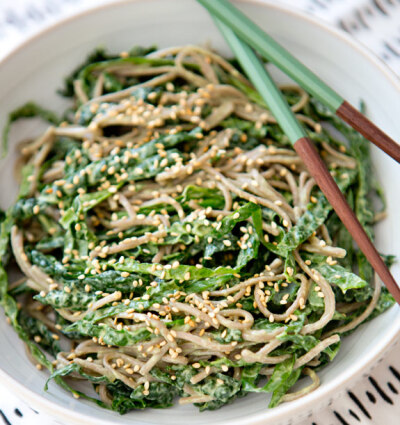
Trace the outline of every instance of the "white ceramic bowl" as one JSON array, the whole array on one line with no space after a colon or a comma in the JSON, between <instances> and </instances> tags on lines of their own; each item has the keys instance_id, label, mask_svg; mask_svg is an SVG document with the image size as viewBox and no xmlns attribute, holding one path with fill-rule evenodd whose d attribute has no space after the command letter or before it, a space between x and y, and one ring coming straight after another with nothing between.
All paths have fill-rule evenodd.
<instances>
[{"instance_id":1,"label":"white ceramic bowl","mask_svg":"<svg viewBox=\"0 0 400 425\"><path fill-rule=\"evenodd\" d=\"M0 64L0 127L3 126L7 112L31 99L51 108L61 111L64 103L55 93L62 80L93 48L102 45L116 51L128 50L132 45L150 45L155 43L162 47L180 44L212 42L212 46L225 53L230 53L208 15L194 0L137 0L121 1L81 14L40 34L15 51ZM177 407L166 410L149 410L133 412L125 416L101 409L88 402L75 399L52 383L47 394L43 390L46 374L35 369L26 357L23 345L2 317L0 321L1 342L0 347L0 379L30 404L69 424L106 425L128 423L137 424L228 424L232 425L261 424L286 424L328 404L339 391L354 385L356 379L368 371L400 333L400 309L396 307L359 329L343 341L341 350L335 361L320 373L321 385L316 391L299 400L268 410L265 395L251 395L217 411L200 413L193 406ZM266 1L238 1L238 5L253 19L355 105L362 97L366 102L370 117L396 139L400 140L400 81L376 58L346 35L302 14ZM377 229L377 246L382 252L400 254L400 198L399 194L400 170L397 164L383 153L373 148L373 160L388 197L388 217ZM17 188L13 180L13 157L0 163L0 205L3 209L11 203ZM13 142L38 131L38 124L31 124L12 130ZM398 280L400 275L398 265L393 271Z\"/></svg>"}]
</instances>

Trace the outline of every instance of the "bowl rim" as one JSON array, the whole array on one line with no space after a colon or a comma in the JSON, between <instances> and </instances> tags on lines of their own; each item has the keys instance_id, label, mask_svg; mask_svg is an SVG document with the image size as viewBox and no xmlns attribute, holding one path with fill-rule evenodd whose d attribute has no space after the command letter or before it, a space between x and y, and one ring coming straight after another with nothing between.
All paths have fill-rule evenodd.
<instances>
[{"instance_id":1,"label":"bowl rim","mask_svg":"<svg viewBox=\"0 0 400 425\"><path fill-rule=\"evenodd\" d=\"M309 411L318 406L317 401L325 399L327 404L349 385L352 380L360 378L363 370L370 370L400 336L400 313L395 319L385 337L375 349L365 354L354 366L348 374L341 372L323 387L299 399L283 405L277 409L270 409L250 415L246 418L229 419L229 425L262 425L266 419L272 421L289 419L291 414L301 410L301 412ZM235 0L235 3L249 3L283 12L317 27L339 39L366 58L370 64L380 72L400 94L400 78L377 56L364 45L342 30L307 13L296 7L292 7L288 4L280 4L273 0ZM104 420L80 413L48 399L26 387L11 376L0 367L0 381L6 382L11 390L26 403L30 402L38 408L55 417L70 420L74 423L84 423L88 425L113 425L112 420ZM48 36L59 27L107 9L121 6L135 2L142 2L146 0L113 0L113 1L83 10L61 19L39 31L31 36L5 55L0 61L0 72L3 65L11 60L36 41ZM224 418L219 424L227 424ZM136 424L133 418L132 425ZM323 403L318 403L321 408ZM397 305L392 307L398 309Z\"/></svg>"}]
</instances>

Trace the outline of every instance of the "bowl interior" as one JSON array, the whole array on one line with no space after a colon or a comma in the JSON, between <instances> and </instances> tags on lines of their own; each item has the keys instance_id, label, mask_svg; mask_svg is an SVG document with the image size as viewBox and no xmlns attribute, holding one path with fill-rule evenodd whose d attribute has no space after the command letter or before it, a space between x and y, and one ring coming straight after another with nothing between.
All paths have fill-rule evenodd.
<instances>
[{"instance_id":1,"label":"bowl interior","mask_svg":"<svg viewBox=\"0 0 400 425\"><path fill-rule=\"evenodd\" d=\"M61 112L66 103L56 93L64 77L94 48L102 45L114 51L127 50L134 45L157 45L162 47L192 43L209 43L222 53L230 53L207 13L195 1L179 0L137 0L121 2L79 16L30 41L0 65L0 128L4 123L7 112L29 100L34 100L46 107ZM35 369L26 357L23 345L2 317L0 321L2 340L0 347L0 367L21 386L10 383L25 397L71 423L83 423L77 419L77 413L91 416L84 423L186 424L217 423L243 424L258 423L280 423L294 414L298 416L327 402L337 389L352 384L354 376L371 364L394 337L400 328L400 312L397 306L363 327L343 341L341 350L335 361L321 372L322 386L304 399L268 411L265 395L252 395L236 401L231 405L214 412L199 413L194 406L177 406L168 410L148 410L135 412L123 417L113 412L105 411L90 403L76 400L54 384L46 394L43 390L46 374ZM266 3L241 1L237 3L252 18L351 102L356 104L362 99L366 102L369 116L392 136L400 138L400 122L394 111L400 111L400 85L378 62L354 44L345 36L289 11ZM399 169L391 159L373 147L373 160L378 175L388 196L388 218L377 227L377 246L382 253L400 254L400 225L399 221L400 199L398 195ZM0 163L0 207L5 208L13 201L17 186L13 177L14 143L8 158ZM13 127L11 137L12 143L38 133L43 127L36 121ZM396 277L400 276L400 267L395 265L393 272ZM53 403L47 403L34 396L32 392ZM70 409L68 414L62 407ZM276 71L277 78L283 79ZM29 393L22 386L29 388Z\"/></svg>"}]
</instances>

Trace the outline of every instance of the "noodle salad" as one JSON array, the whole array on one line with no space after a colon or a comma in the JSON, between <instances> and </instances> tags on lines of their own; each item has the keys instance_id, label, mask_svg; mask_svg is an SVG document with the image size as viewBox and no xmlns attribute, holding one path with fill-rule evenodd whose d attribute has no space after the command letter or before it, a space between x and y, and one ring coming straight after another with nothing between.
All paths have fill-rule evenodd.
<instances>
[{"instance_id":1,"label":"noodle salad","mask_svg":"<svg viewBox=\"0 0 400 425\"><path fill-rule=\"evenodd\" d=\"M12 123L20 118L38 116L51 124L40 137L19 143L20 192L14 205L2 214L0 246L0 296L7 318L25 344L35 365L50 370L50 378L77 397L83 397L124 414L133 409L169 407L178 396L180 404L193 403L201 410L215 409L251 392L271 393L269 407L298 398L319 387L318 370L336 357L343 336L392 306L393 298L374 276L371 266L359 250L259 96L234 61L228 61L212 51L194 45L160 50L137 48L113 57L100 48L67 79L61 93L73 101L62 118L31 102L11 113L4 134L5 143ZM371 237L374 223L385 215L382 192L373 175L367 142L297 86L281 86L282 92L318 149L345 196ZM92 383L94 390L77 390L78 380ZM376 211L371 195L381 197L382 210ZM8 279L7 272L17 266L20 277Z\"/></svg>"}]
</instances>

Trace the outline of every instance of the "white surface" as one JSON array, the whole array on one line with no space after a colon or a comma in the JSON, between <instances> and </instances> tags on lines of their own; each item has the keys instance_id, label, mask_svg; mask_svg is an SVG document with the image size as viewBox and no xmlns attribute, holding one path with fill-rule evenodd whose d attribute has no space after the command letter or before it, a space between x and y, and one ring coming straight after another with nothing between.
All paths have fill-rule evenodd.
<instances>
[{"instance_id":1,"label":"white surface","mask_svg":"<svg viewBox=\"0 0 400 425\"><path fill-rule=\"evenodd\" d=\"M400 364L399 359L400 348L399 343L396 349L392 350L383 360L377 364L371 374L367 374L351 391L351 395L357 397L358 401L362 403L363 409L351 398L348 392L342 392L331 406L304 420L298 421L294 418L292 425L343 425L337 415L346 421L348 425L398 425L400 414L400 381L388 367ZM60 425L44 413L38 414L23 401L7 391L6 387L2 386L4 398L1 402L1 408L12 425ZM386 395L384 400L369 379L370 377L374 378ZM24 416L19 416L15 409L19 410ZM125 423L135 425L131 420ZM400 366L395 370L400 371Z\"/></svg>"},{"instance_id":2,"label":"white surface","mask_svg":"<svg viewBox=\"0 0 400 425\"><path fill-rule=\"evenodd\" d=\"M357 93L362 93L368 105L374 106L371 110L373 118L393 134L400 134L399 124L391 120L391 113L390 103L395 110L400 110L399 97L394 95L389 83L385 83L379 80L379 71L373 70L366 60L346 48L338 47L336 40L332 40L322 34L316 34L310 27L300 32L312 41L316 40L328 47L331 53L325 52L324 60L316 59L312 52L304 48L300 43L288 43L296 52L301 53L304 60L310 61L314 68L319 67L319 72L327 79L338 85L340 76L350 78L345 84L341 83L341 91L350 97L353 102L358 100ZM94 46L102 41L96 35L96 28L102 23L100 22L92 22L90 35L76 29L72 34L80 34L80 39L71 36L64 38L69 42L57 43L57 38L46 42L46 50L39 48L31 50L32 63L28 66L21 70L17 65L9 69L10 75L13 75L9 87L0 87L0 98L4 104L0 104L0 111L4 111L23 101L28 96L40 101L53 99L53 87L57 87L66 66L70 68L73 63L78 61L78 56L88 50L89 45ZM341 356L337 360L333 369L326 369L323 374L325 382L331 380L348 368L348 375L361 363L361 346L368 349L369 354L373 353L385 333L385 324L395 320L395 312L391 312L385 317L381 318L361 330L344 345ZM149 32L140 34L145 39L140 39L132 28L136 28L144 22L136 16L128 21L125 15L120 17L118 30L108 24L108 34L104 37L113 46L124 49L131 43L133 38L135 43L144 42L148 44L155 41L163 40L163 44L170 44L180 34L174 33L161 25L154 26L151 30L152 38L149 37ZM0 358L7 358L10 363L9 369L14 376L18 376L19 380L31 388L40 392L44 378L42 374L32 369L31 365L24 358L20 343L13 335L8 338L7 334L0 346ZM384 237L380 242L385 251L399 253L398 238L394 238L394 229L400 230L394 219L400 206L394 204L400 200L393 198L390 206L393 210L391 215L393 223L387 223L381 228L379 234ZM232 417L231 423L245 410L249 415L252 410L265 410L265 405L261 397L254 397L240 400L228 408L220 411L227 417ZM121 422L119 416L115 416L115 423L132 423L134 418L144 420L149 419L151 415L157 414L158 424L165 419L170 419L175 423L179 423L185 410L180 409L163 412L154 413L143 412L124 417ZM388 184L393 184L392 193L395 193L396 172L392 164L380 152L376 157L381 175ZM190 37L195 38L197 34L207 33L207 38L215 39L211 32L202 30L201 23L203 19L201 13L196 14L196 23L189 28L185 27L184 15L174 16L174 20L183 20L182 36L190 33ZM378 410L373 423L382 424L383 418L387 425L397 424L398 413L393 410L385 409ZM332 415L332 407L313 419L317 425L330 425L330 423L340 423L336 417ZM352 75L365 75L356 80L351 80L352 76L346 74L346 67L336 67L334 74L330 67L337 54L342 55L342 59L352 71ZM347 410L342 408L350 402L346 397L345 401L336 400L333 407L351 424ZM200 423L220 415L215 411L211 416L206 414L199 415L191 413L191 423ZM20 80L22 85L17 92L13 92L12 105L5 96L6 91L12 90L11 83ZM64 398L63 392L57 392L57 398L61 404L66 406L76 403L68 397ZM284 42L297 39L293 34L293 27L287 23ZM272 32L280 30L274 21L271 21L269 27ZM28 74L32 83L24 89L23 81ZM76 43L76 50L67 54L67 50L70 43ZM157 13L164 16L158 9L154 9L151 14L157 24ZM364 381L362 384L357 384L357 391L363 396ZM39 83L45 79L49 85L42 90ZM83 405L78 409L82 411L95 409ZM62 38L63 32L57 30L53 36ZM351 407L362 420L366 419L354 407ZM101 412L98 417L105 418L110 414L107 412ZM10 341L12 347L16 346L15 351L7 347ZM0 400L3 410L9 408ZM7 352L8 358L1 353L4 348ZM40 415L40 423L45 424L42 414ZM27 58L20 57L21 65ZM43 73L41 67L46 67L47 73ZM386 381L382 381L387 393ZM29 424L34 423L34 419L29 419ZM393 375L391 374L391 379L396 386ZM17 423L17 418L13 416L13 422ZM324 399L325 403L329 401L329 397ZM115 12L110 11L108 18ZM176 3L169 0L169 5ZM148 26L143 31L150 31ZM311 424L311 419L304 423ZM54 386L51 393L56 392ZM52 62L54 57L57 65ZM367 379L366 384L372 385ZM134 19L138 20L136 27ZM189 41L181 37L180 40ZM257 19L261 16L256 13ZM381 377L377 376L378 383ZM118 36L115 31L120 31ZM386 102L381 102L383 97ZM239 421L244 424L244 419ZM280 410L288 408L284 406ZM277 408L274 412L280 412ZM295 417L299 417L297 411ZM42 55L45 50L46 56ZM59 99L56 104L60 105ZM47 398L53 396L48 394ZM15 69L20 71L15 73ZM4 191L2 195L4 201ZM168 14L167 10L164 15Z\"/></svg>"},{"instance_id":3,"label":"white surface","mask_svg":"<svg viewBox=\"0 0 400 425\"><path fill-rule=\"evenodd\" d=\"M396 72L400 74L400 0L274 0L279 3L285 3L304 10L329 22L340 27L349 32L358 40L362 42L372 50ZM11 50L28 36L36 32L44 26L66 16L76 13L76 11L86 9L106 3L111 3L115 0L0 0L0 52L7 52Z\"/></svg>"}]
</instances>

